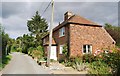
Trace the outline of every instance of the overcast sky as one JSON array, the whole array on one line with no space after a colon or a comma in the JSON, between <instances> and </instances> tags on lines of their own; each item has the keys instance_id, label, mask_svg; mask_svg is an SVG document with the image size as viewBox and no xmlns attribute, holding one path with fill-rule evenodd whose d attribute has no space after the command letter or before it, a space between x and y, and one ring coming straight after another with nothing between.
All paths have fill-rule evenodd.
<instances>
[{"instance_id":1,"label":"overcast sky","mask_svg":"<svg viewBox=\"0 0 120 76\"><path fill-rule=\"evenodd\" d=\"M54 20L54 28L60 22L62 22L64 17L63 17L65 12L68 11L70 11L74 13L84 17L97 23L103 25L106 23L109 23L113 25L118 25L118 3L116 2L55 2ZM0 12L0 24L1 22L5 29L5 32L9 34L11 38L17 38L19 36L23 36L21 35L29 33L28 29L27 28L27 20L31 18L35 13L38 10L40 12L40 16L42 14L44 10L47 6L50 3L48 2L9 2L6 0L1 4L0 2L0 10L2 7L2 12ZM42 15L43 18L47 18L46 19L49 25L50 23L51 11L51 7L49 7L46 12ZM30 0L26 0L28 1ZM94 1L96 0L92 0ZM108 0L110 1L112 0Z\"/></svg>"}]
</instances>

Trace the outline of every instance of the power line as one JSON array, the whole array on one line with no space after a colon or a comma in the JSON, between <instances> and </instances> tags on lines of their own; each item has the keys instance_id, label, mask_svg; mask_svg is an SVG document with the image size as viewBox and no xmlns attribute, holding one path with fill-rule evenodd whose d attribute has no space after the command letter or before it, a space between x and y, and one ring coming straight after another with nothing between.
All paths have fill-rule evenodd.
<instances>
[{"instance_id":1,"label":"power line","mask_svg":"<svg viewBox=\"0 0 120 76\"><path fill-rule=\"evenodd\" d=\"M46 8L43 12L41 16L43 16L43 15L51 4L51 2L49 2L48 6Z\"/></svg>"}]
</instances>

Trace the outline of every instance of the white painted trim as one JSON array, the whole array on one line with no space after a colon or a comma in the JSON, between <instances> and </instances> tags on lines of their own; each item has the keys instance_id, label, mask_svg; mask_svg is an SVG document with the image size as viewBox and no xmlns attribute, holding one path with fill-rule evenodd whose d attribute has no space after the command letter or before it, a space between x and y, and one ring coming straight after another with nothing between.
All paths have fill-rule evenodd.
<instances>
[{"instance_id":1,"label":"white painted trim","mask_svg":"<svg viewBox=\"0 0 120 76\"><path fill-rule=\"evenodd\" d=\"M61 37L65 36L65 32L65 27L63 27L59 29L59 37ZM61 31L63 33L64 32L64 34L61 35ZM64 31L63 31L63 30L64 30Z\"/></svg>"},{"instance_id":2,"label":"white painted trim","mask_svg":"<svg viewBox=\"0 0 120 76\"><path fill-rule=\"evenodd\" d=\"M92 45L90 44L85 44L86 46L86 53L84 53L84 45L82 45L82 54L89 54L88 49L88 45L90 45L90 54L92 54Z\"/></svg>"},{"instance_id":3,"label":"white painted trim","mask_svg":"<svg viewBox=\"0 0 120 76\"><path fill-rule=\"evenodd\" d=\"M63 46L65 45L60 45L59 48L59 54L64 54L62 53L63 51ZM61 52L61 48L62 46L62 50Z\"/></svg>"}]
</instances>

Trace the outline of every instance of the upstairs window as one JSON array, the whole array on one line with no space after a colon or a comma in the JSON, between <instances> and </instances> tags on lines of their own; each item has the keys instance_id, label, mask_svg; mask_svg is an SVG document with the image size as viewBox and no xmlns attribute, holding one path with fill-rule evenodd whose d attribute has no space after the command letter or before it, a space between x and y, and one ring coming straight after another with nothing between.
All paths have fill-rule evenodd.
<instances>
[{"instance_id":1,"label":"upstairs window","mask_svg":"<svg viewBox=\"0 0 120 76\"><path fill-rule=\"evenodd\" d=\"M65 27L62 27L59 31L59 37L65 36Z\"/></svg>"},{"instance_id":2,"label":"upstairs window","mask_svg":"<svg viewBox=\"0 0 120 76\"><path fill-rule=\"evenodd\" d=\"M83 54L87 54L92 53L92 46L90 45L83 45Z\"/></svg>"}]
</instances>

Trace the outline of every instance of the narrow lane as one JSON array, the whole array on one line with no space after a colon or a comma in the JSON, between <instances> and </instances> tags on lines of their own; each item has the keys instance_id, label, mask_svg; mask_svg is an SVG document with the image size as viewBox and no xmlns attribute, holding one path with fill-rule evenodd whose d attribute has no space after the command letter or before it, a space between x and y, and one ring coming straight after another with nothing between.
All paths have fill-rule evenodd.
<instances>
[{"instance_id":1,"label":"narrow lane","mask_svg":"<svg viewBox=\"0 0 120 76\"><path fill-rule=\"evenodd\" d=\"M38 65L30 56L20 53L16 53L18 52L10 54L12 55L12 59L8 65L3 69L2 73L5 74L50 74L49 70L47 70Z\"/></svg>"}]
</instances>

